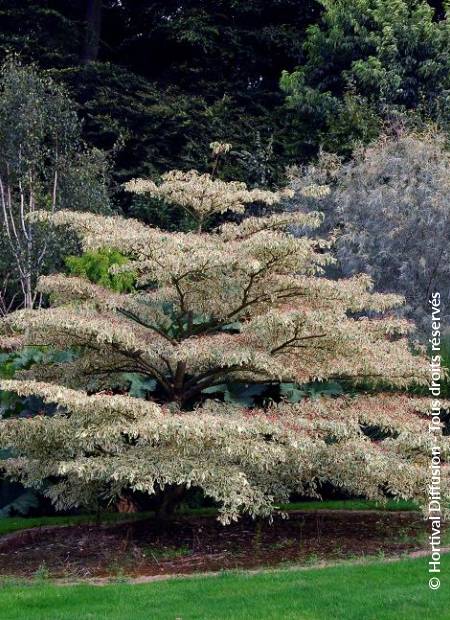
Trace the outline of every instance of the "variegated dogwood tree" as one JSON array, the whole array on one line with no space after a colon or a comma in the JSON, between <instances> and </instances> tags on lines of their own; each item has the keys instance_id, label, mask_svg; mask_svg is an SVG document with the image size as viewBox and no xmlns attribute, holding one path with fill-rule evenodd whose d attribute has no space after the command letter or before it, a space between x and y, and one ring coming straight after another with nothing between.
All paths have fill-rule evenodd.
<instances>
[{"instance_id":1,"label":"variegated dogwood tree","mask_svg":"<svg viewBox=\"0 0 450 620\"><path fill-rule=\"evenodd\" d=\"M245 205L257 201L277 207L283 199L283 193L247 189L243 184L220 181L210 174L177 171L166 174L159 185L142 180L131 181L127 188L178 203L198 220L198 229L188 233L168 233L133 220L66 211L34 215L48 225L69 227L77 233L86 251L114 249L130 259L115 269L133 273L136 280L135 292L121 294L77 276L54 275L41 278L39 287L50 299L50 308L18 311L2 320L3 342L77 352L69 361L37 364L16 380L2 381L1 388L23 395L33 394L59 406L56 415L1 421L0 445L12 453L2 464L8 474L29 486L41 488L44 480L52 480L46 491L59 508L90 504L95 498L116 498L131 490L173 498L191 487L197 487L220 504L220 517L225 524L240 514L270 515L277 503L287 501L292 492L315 495L323 482L369 498L393 497L420 499L426 495L429 439L427 411L428 401L400 393L407 385L425 383L428 372L426 359L410 351L407 337L412 325L388 313L402 301L399 296L373 293L370 279L363 275L335 282L320 276L329 259L326 240L290 235L290 226L313 228L320 225L321 215L276 211L264 217L240 217L205 233L204 223L212 213L244 213ZM333 397L289 399L289 393L308 383L337 379L380 389L388 383L392 391ZM218 396L223 386L240 385L262 395L256 406ZM140 377L145 389L133 396L123 386L130 377ZM448 451L448 437L442 437L444 459ZM264 398L264 390L273 395L278 386L278 398Z\"/></svg>"}]
</instances>

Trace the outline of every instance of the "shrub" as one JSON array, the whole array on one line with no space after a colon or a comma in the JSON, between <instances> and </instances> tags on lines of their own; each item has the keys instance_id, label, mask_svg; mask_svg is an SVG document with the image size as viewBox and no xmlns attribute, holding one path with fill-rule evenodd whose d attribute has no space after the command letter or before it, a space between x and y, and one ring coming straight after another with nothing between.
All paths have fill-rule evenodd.
<instances>
[{"instance_id":1,"label":"shrub","mask_svg":"<svg viewBox=\"0 0 450 620\"><path fill-rule=\"evenodd\" d=\"M324 154L318 163L294 178L294 188L300 189L309 183L320 181L330 188L330 192L323 204L326 214L323 230L338 229L334 252L338 260L337 271L343 277L363 272L370 274L377 291L402 294L407 300L402 312L413 319L428 339L430 313L428 300L432 290L440 291L443 300L450 299L450 157L444 136L431 130L423 133L402 132L383 136L369 147L356 151L352 160L343 166L335 157ZM307 209L316 209L317 201L311 200ZM448 313L445 309L444 323L448 323ZM305 209L303 201L295 207Z\"/></svg>"}]
</instances>

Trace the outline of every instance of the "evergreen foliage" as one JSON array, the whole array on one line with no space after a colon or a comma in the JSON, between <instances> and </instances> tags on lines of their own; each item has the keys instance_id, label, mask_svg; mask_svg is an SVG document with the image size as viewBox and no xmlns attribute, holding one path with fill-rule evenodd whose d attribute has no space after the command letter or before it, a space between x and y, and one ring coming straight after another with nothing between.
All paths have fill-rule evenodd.
<instances>
[{"instance_id":1,"label":"evergreen foliage","mask_svg":"<svg viewBox=\"0 0 450 620\"><path fill-rule=\"evenodd\" d=\"M236 155L230 160L228 177L253 182L254 171L249 163L240 158L241 151L257 151L259 135L266 145L273 139L273 152L268 167L267 184L279 181L288 158L283 145L290 132L290 121L282 111L283 97L278 85L282 69L293 70L301 59L305 27L317 16L320 7L315 0L308 0L299 4L296 0L254 0L243 2L232 0L173 0L161 2L126 0L121 2L103 1L99 52L87 62L85 51L86 5L96 3L55 0L0 0L1 31L0 50L19 52L24 62L34 61L68 87L72 98L78 102L80 114L84 121L84 137L93 146L114 151L116 158L115 178L120 183L131 177L156 175L174 168L208 170L208 143L216 139L229 139L235 145ZM128 209L127 196L121 195L122 204Z\"/></svg>"},{"instance_id":2,"label":"evergreen foliage","mask_svg":"<svg viewBox=\"0 0 450 620\"><path fill-rule=\"evenodd\" d=\"M358 141L366 143L378 135L384 121L400 124L406 112L423 119L436 121L447 129L450 118L449 80L450 70L450 29L447 17L437 20L433 6L422 0L320 0L324 10L319 21L309 27L304 45L305 59L294 72L284 71L281 84L287 95L288 104L293 107L313 134L311 139L329 151L349 155Z\"/></svg>"}]
</instances>

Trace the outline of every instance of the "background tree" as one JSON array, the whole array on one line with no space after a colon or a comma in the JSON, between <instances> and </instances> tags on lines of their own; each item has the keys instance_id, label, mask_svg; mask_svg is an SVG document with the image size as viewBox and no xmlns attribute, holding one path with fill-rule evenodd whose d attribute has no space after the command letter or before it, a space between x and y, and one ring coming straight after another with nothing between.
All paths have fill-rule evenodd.
<instances>
[{"instance_id":1,"label":"background tree","mask_svg":"<svg viewBox=\"0 0 450 620\"><path fill-rule=\"evenodd\" d=\"M188 487L197 487L221 504L221 518L225 523L243 513L269 515L277 501L286 501L292 491L313 495L325 480L354 494L377 498L386 496L421 499L426 490L429 443L427 401L397 394L299 401L300 386L315 380L339 378L380 388L387 383L398 390L427 378L427 361L411 353L405 336L413 326L383 313L402 301L397 295L373 294L369 278L362 276L335 282L317 276L329 261L324 240L289 235L285 230L294 224L314 228L322 219L316 214L275 212L263 218L249 217L204 233L205 219L219 211L243 212L246 204L257 201L276 207L285 194L247 189L242 183L228 183L197 172L171 171L160 184L136 180L128 188L145 191L188 210L198 223L196 232L167 233L132 220L66 211L35 214L39 219L76 230L87 252L114 250L129 257L129 262L114 267L115 273L133 273L136 279L137 292L119 293L79 277L56 275L40 279L40 291L51 296L52 308L16 312L3 321L4 340L21 338L23 345L43 344L56 350L76 349L77 357L68 362L36 364L18 380L1 381L2 389L41 396L45 401L58 404L57 416L5 421L0 428L0 445L14 452L3 464L6 472L39 489L46 478L55 482L47 491L60 509L116 497L130 490L161 496L162 511ZM139 398L126 395L130 375L146 381ZM442 455L448 454L448 437L442 437Z\"/></svg>"},{"instance_id":2,"label":"background tree","mask_svg":"<svg viewBox=\"0 0 450 620\"><path fill-rule=\"evenodd\" d=\"M39 74L35 69L23 67L13 60L8 60L1 70L0 83L0 215L2 255L7 263L3 267L2 279L4 284L3 310L7 310L11 303L29 308L33 307L39 296L35 290L36 279L48 268L49 257L55 260L56 251L54 236L39 229L27 217L38 209L46 209L51 212L61 208L89 209L93 211L104 211L109 207L105 181L106 165L104 157L98 152L86 150L81 140L79 123L71 101L61 87ZM57 244L62 245L60 237Z\"/></svg>"},{"instance_id":3,"label":"background tree","mask_svg":"<svg viewBox=\"0 0 450 620\"><path fill-rule=\"evenodd\" d=\"M385 121L403 122L404 116L413 116L412 123L431 118L448 131L449 36L444 3L419 0L340 2L312 0L300 3L295 0L223 0L117 1L0 0L0 56L9 51L18 51L25 62L32 61L51 72L54 79L63 83L79 106L85 141L103 150L115 151L117 165L113 175L119 184L135 176L156 177L171 168L208 170L208 144L215 139L229 140L236 146L223 172L224 178L244 180L249 186L264 183L272 189L283 180L285 165L312 160L321 145L327 150L350 156L356 142L369 142L382 132ZM152 208L146 213L142 204L132 206L125 192L117 195L123 209L154 223ZM87 22L95 34L95 53L86 54ZM265 158L264 175L254 157L258 153ZM279 80L285 70L282 85L287 98L280 89ZM96 17L101 7L101 23Z\"/></svg>"},{"instance_id":4,"label":"background tree","mask_svg":"<svg viewBox=\"0 0 450 620\"><path fill-rule=\"evenodd\" d=\"M300 115L306 131L314 133L309 139L317 145L322 144L326 150L349 155L358 141L368 142L380 132L384 120L392 121L411 111L420 118L433 119L447 128L449 120L449 94L450 31L448 19L440 11L438 20L432 6L422 0L363 0L356 2L349 0L319 0L325 9L319 21L309 27L304 47L306 59L294 72L284 72L281 84L287 95L288 104Z\"/></svg>"},{"instance_id":5,"label":"background tree","mask_svg":"<svg viewBox=\"0 0 450 620\"><path fill-rule=\"evenodd\" d=\"M86 0L86 15L85 38L82 56L82 61L87 64L87 63L96 61L99 55L102 19L102 0Z\"/></svg>"},{"instance_id":6,"label":"background tree","mask_svg":"<svg viewBox=\"0 0 450 620\"><path fill-rule=\"evenodd\" d=\"M53 1L45 0L0 0L0 18L2 26L0 33L0 51L3 62L9 54L19 54L24 62L35 62L44 68L62 68L79 62L81 45L83 11L82 4L76 0Z\"/></svg>"},{"instance_id":7,"label":"background tree","mask_svg":"<svg viewBox=\"0 0 450 620\"><path fill-rule=\"evenodd\" d=\"M282 69L292 70L301 60L305 27L317 17L320 6L315 0L299 3L295 0L255 0L244 2L233 0L173 0L161 2L139 1L102 1L100 47L86 65L86 6L101 3L54 0L39 2L32 0L0 0L2 23L0 50L18 51L25 62L32 61L52 71L52 77L68 86L72 98L79 103L79 111L84 123L84 137L91 145L108 150L116 149L115 179L120 183L135 176L156 176L173 168L208 170L208 144L215 139L231 139L237 153L231 157L224 172L227 178L238 178L251 184L256 182L251 160L239 157L242 151L256 152L260 140L264 146L272 142L272 152L267 164L267 186L280 182L285 164L292 154L285 151L284 145L292 132L290 114L282 110L283 97L278 84ZM126 193L120 196L124 209L129 207Z\"/></svg>"},{"instance_id":8,"label":"background tree","mask_svg":"<svg viewBox=\"0 0 450 620\"><path fill-rule=\"evenodd\" d=\"M317 164L293 173L292 187L299 191L317 182L331 191L320 204L326 214L322 230L328 232L335 228L339 229L334 251L338 261L333 272L342 277L364 272L370 275L378 291L399 293L407 299L402 311L428 335L430 314L428 301L431 293L437 289L445 301L450 298L450 258L449 254L450 206L449 198L450 160L445 136L433 130L419 133L397 132L385 135L368 147L356 151L352 160L345 164L329 154L322 154ZM298 208L315 211L319 203L312 195L307 202L296 200ZM441 319L448 325L448 314L444 314Z\"/></svg>"}]
</instances>

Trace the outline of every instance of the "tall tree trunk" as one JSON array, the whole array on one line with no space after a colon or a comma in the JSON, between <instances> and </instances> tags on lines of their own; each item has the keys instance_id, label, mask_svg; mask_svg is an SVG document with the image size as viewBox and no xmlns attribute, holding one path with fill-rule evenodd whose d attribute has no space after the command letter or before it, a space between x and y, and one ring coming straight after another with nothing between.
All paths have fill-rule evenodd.
<instances>
[{"instance_id":1,"label":"tall tree trunk","mask_svg":"<svg viewBox=\"0 0 450 620\"><path fill-rule=\"evenodd\" d=\"M86 5L86 16L85 20L86 24L85 37L82 59L83 65L98 60L101 29L102 5L102 0L87 0Z\"/></svg>"}]
</instances>

